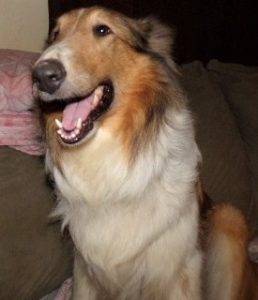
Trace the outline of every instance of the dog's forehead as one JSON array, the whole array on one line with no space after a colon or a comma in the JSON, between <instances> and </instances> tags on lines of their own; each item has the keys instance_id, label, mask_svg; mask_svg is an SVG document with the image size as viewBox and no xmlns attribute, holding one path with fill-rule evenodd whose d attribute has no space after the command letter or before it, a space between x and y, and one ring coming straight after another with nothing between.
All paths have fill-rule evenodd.
<instances>
[{"instance_id":1,"label":"dog's forehead","mask_svg":"<svg viewBox=\"0 0 258 300\"><path fill-rule=\"evenodd\" d=\"M74 10L65 14L58 19L58 24L62 27L67 27L71 28L73 26L86 26L93 23L100 22L108 22L106 23L112 22L113 18L117 19L120 17L118 13L114 12L112 12L103 8L84 8L80 9Z\"/></svg>"}]
</instances>

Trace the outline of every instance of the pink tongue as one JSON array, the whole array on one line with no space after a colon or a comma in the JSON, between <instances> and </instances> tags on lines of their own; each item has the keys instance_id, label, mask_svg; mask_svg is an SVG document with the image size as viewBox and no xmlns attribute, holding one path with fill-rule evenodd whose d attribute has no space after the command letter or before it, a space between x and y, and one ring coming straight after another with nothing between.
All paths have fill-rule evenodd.
<instances>
[{"instance_id":1,"label":"pink tongue","mask_svg":"<svg viewBox=\"0 0 258 300\"><path fill-rule=\"evenodd\" d=\"M94 98L94 92L93 94L83 100L69 104L66 106L63 112L63 117L62 121L63 129L67 131L72 131L76 128L77 121L80 117L82 121L85 121L93 108L92 106L92 102Z\"/></svg>"}]
</instances>

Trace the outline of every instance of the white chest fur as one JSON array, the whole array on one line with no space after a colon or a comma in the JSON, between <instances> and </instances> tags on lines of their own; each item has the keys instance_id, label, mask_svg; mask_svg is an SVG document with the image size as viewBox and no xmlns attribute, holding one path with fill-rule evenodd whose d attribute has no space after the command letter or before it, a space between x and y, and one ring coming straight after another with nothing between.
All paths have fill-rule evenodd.
<instances>
[{"instance_id":1,"label":"white chest fur","mask_svg":"<svg viewBox=\"0 0 258 300\"><path fill-rule=\"evenodd\" d=\"M197 203L194 188L197 176L197 166L200 156L198 149L195 143L191 121L186 122L182 116L177 118L178 123L186 123L183 127L166 128L160 134L157 144L156 152L150 151L139 157L135 165L129 168L124 162L119 145L106 134L87 147L83 152L78 151L74 154L63 155L61 163L63 174L54 166L53 172L58 189L61 195L61 201L55 213L63 215L64 224L68 224L76 247L92 270L99 270L118 285L129 280L136 268L128 267L128 262L134 260L137 267L137 272L145 272L146 264L149 269L148 274L155 277L160 270L161 265L169 265L170 276L177 272L180 265L184 264L197 250L198 214ZM144 259L140 254L145 252Z\"/></svg>"}]
</instances>

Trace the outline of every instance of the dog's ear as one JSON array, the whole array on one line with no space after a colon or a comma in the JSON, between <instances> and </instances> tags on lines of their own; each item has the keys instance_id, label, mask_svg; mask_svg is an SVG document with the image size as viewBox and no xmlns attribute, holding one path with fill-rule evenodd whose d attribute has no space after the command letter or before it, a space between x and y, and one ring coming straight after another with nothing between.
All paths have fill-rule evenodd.
<instances>
[{"instance_id":1,"label":"dog's ear","mask_svg":"<svg viewBox=\"0 0 258 300\"><path fill-rule=\"evenodd\" d=\"M169 27L161 23L160 21L153 17L149 17L142 19L138 20L138 27L140 31L144 37L147 42L148 48L152 51L156 52L163 56L168 56L171 54L172 50L173 43L174 37L174 31Z\"/></svg>"}]
</instances>

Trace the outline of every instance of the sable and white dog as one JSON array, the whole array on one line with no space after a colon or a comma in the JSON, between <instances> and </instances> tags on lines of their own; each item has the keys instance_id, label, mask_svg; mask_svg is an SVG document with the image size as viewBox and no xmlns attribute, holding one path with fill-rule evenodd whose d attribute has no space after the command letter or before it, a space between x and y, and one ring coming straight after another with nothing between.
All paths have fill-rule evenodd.
<instances>
[{"instance_id":1,"label":"sable and white dog","mask_svg":"<svg viewBox=\"0 0 258 300\"><path fill-rule=\"evenodd\" d=\"M255 299L254 278L246 254L248 231L243 217L236 209L225 205L214 209L208 218L210 224L204 231L205 237L199 238L200 229L198 190L198 166L201 156L195 141L192 117L186 106L185 96L177 80L178 73L170 55L172 39L170 30L153 19L133 20L113 11L94 7L73 11L61 17L50 38L50 45L43 53L34 68L35 93L41 100L45 124L48 149L46 164L55 181L60 200L55 213L63 217L63 224L68 226L75 245L75 255L73 299L152 300L183 299ZM200 240L208 240L202 248Z\"/></svg>"}]
</instances>

